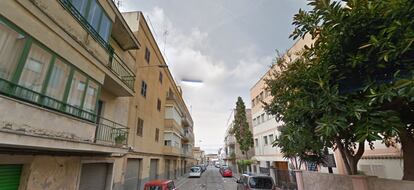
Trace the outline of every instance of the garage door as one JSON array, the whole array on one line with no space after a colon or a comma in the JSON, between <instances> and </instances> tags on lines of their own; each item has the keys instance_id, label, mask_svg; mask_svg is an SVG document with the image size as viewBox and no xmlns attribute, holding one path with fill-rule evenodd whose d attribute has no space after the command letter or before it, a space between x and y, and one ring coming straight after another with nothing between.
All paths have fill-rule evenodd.
<instances>
[{"instance_id":1,"label":"garage door","mask_svg":"<svg viewBox=\"0 0 414 190\"><path fill-rule=\"evenodd\" d=\"M22 170L22 165L0 165L0 190L17 190L19 187L20 178Z\"/></svg>"},{"instance_id":2,"label":"garage door","mask_svg":"<svg viewBox=\"0 0 414 190\"><path fill-rule=\"evenodd\" d=\"M105 190L105 189L107 185L107 180L111 178L108 177L108 173L110 166L110 164L106 163L88 163L86 164L82 164L81 177L79 188L79 190Z\"/></svg>"},{"instance_id":3,"label":"garage door","mask_svg":"<svg viewBox=\"0 0 414 190\"><path fill-rule=\"evenodd\" d=\"M127 167L125 179L125 187L124 185L125 190L136 190L139 188L140 182L139 176L140 168L140 160L138 159L128 159L127 162Z\"/></svg>"}]
</instances>

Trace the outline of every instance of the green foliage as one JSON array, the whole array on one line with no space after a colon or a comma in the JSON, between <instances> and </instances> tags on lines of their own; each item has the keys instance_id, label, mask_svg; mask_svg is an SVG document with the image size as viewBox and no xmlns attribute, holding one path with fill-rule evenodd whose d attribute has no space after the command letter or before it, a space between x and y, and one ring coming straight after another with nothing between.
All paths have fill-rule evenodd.
<instances>
[{"instance_id":1,"label":"green foliage","mask_svg":"<svg viewBox=\"0 0 414 190\"><path fill-rule=\"evenodd\" d=\"M357 174L356 165L364 150L363 142L368 141L373 149L372 141L382 140L390 146L401 131L408 131L413 137L414 103L414 80L413 76L414 66L414 2L410 0L350 0L346 1L312 0L308 3L314 8L309 11L300 10L295 16L293 23L296 27L291 36L295 39L311 35L315 42L301 52L300 57L292 62L287 62L285 57L278 58L276 67L280 68L282 72L275 73L271 79L266 82L274 99L266 108L269 113L276 115L276 119L284 122L281 132L274 144L280 147L286 157L310 155L319 155L322 146L338 148L350 161L350 174ZM356 144L362 145L357 149Z\"/></svg>"},{"instance_id":2,"label":"green foliage","mask_svg":"<svg viewBox=\"0 0 414 190\"><path fill-rule=\"evenodd\" d=\"M247 166L251 165L252 163L253 165L253 161L251 160L239 160L238 159L237 164L239 171L241 171L241 173L243 173L247 171Z\"/></svg>"},{"instance_id":3,"label":"green foliage","mask_svg":"<svg viewBox=\"0 0 414 190\"><path fill-rule=\"evenodd\" d=\"M252 148L254 144L252 132L250 131L246 116L245 105L241 97L238 97L238 99L236 103L236 108L234 116L234 125L231 132L235 135L237 143L239 144L240 150L244 153L245 153Z\"/></svg>"}]
</instances>

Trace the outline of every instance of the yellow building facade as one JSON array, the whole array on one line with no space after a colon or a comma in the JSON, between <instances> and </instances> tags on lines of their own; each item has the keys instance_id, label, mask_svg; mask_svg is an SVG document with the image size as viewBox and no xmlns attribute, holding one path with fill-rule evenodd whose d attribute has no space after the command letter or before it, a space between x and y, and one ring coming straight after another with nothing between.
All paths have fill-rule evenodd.
<instances>
[{"instance_id":1,"label":"yellow building facade","mask_svg":"<svg viewBox=\"0 0 414 190\"><path fill-rule=\"evenodd\" d=\"M139 30L132 30L124 17L111 0L29 0L0 1L0 187L25 190L50 189L95 189L99 190L124 189L140 189L146 181L153 179L168 178L172 179L183 175L193 163L192 147L194 143L193 122L190 114L183 100L179 89L167 67L157 67L166 64L141 13L136 13L136 26Z\"/></svg>"}]
</instances>

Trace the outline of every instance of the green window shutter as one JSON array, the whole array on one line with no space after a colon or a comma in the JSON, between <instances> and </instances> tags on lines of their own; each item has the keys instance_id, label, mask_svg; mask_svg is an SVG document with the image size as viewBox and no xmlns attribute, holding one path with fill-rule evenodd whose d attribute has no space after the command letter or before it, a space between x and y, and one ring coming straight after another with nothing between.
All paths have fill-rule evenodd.
<instances>
[{"instance_id":1,"label":"green window shutter","mask_svg":"<svg viewBox=\"0 0 414 190\"><path fill-rule=\"evenodd\" d=\"M0 165L0 190L18 190L20 181L20 178L22 170L22 165Z\"/></svg>"}]
</instances>

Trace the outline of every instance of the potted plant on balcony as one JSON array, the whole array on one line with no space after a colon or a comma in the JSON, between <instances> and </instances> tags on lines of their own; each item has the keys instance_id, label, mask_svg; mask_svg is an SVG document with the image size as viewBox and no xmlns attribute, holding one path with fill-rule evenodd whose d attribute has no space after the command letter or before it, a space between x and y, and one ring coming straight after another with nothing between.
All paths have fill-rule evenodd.
<instances>
[{"instance_id":1,"label":"potted plant on balcony","mask_svg":"<svg viewBox=\"0 0 414 190\"><path fill-rule=\"evenodd\" d=\"M122 147L123 144L126 139L126 134L122 133L117 133L119 134L116 134L114 141L115 139L115 146L118 147Z\"/></svg>"}]
</instances>

